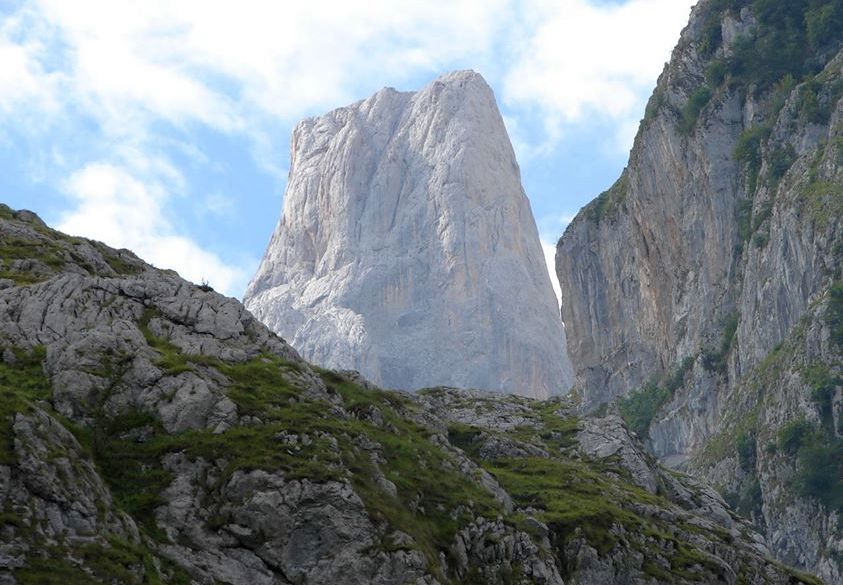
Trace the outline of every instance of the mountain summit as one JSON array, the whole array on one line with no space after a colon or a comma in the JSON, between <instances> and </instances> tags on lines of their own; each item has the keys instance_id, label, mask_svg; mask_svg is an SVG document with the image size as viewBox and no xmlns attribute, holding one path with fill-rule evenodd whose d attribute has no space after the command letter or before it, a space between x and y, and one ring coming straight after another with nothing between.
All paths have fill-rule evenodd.
<instances>
[{"instance_id":1,"label":"mountain summit","mask_svg":"<svg viewBox=\"0 0 843 585\"><path fill-rule=\"evenodd\" d=\"M491 87L473 70L448 73L416 93L383 89L367 99L298 124L293 133L290 173L282 215L260 266L245 295L246 306L268 326L290 341L307 359L328 367L358 370L380 385L407 390L438 385L484 388L541 398L567 390L572 376L565 346L565 334L544 262L536 225L520 180L520 171Z\"/></svg>"}]
</instances>

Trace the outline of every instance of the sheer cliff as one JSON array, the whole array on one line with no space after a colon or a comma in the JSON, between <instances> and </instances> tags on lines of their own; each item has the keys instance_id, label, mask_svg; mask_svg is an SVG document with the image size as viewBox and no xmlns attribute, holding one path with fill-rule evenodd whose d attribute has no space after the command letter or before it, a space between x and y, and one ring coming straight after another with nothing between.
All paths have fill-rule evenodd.
<instances>
[{"instance_id":1,"label":"sheer cliff","mask_svg":"<svg viewBox=\"0 0 843 585\"><path fill-rule=\"evenodd\" d=\"M381 90L368 99L300 123L293 132L291 164L283 212L261 264L245 295L245 306L310 360L326 367L354 369L387 388L412 389L441 384L544 397L567 390L573 377L565 348L565 335L545 265L535 222L521 183L518 166L492 91L481 76L469 70L447 74L416 93Z\"/></svg>"},{"instance_id":2,"label":"sheer cliff","mask_svg":"<svg viewBox=\"0 0 843 585\"><path fill-rule=\"evenodd\" d=\"M355 373L324 370L308 364L235 301L147 265L129 252L51 230L32 213L0 210L0 584L196 584L263 585L479 583L501 585L724 583L819 585L817 580L771 561L761 538L712 489L686 475L663 469L646 453L617 416L582 417L566 398L547 401L443 388L411 393L380 391Z\"/></svg>"},{"instance_id":3,"label":"sheer cliff","mask_svg":"<svg viewBox=\"0 0 843 585\"><path fill-rule=\"evenodd\" d=\"M658 457L711 480L763 531L772 550L783 560L817 571L831 582L842 583L839 516L843 502L840 317L843 188L843 5L840 1L703 0L698 3L648 105L627 166L617 183L580 212L559 241L556 259L571 358L577 368L575 386L587 411L613 402Z\"/></svg>"}]
</instances>

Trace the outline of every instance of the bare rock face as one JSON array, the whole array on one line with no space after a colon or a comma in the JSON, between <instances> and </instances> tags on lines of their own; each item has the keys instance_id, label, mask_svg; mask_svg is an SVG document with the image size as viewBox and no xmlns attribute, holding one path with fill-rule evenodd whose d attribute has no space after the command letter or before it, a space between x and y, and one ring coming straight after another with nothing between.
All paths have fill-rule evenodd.
<instances>
[{"instance_id":1,"label":"bare rock face","mask_svg":"<svg viewBox=\"0 0 843 585\"><path fill-rule=\"evenodd\" d=\"M817 36L809 24L823 11L843 19L843 8L829 1L818 4L700 0L649 103L626 169L615 185L582 210L559 241L556 258L572 359L577 366L576 386L586 411L615 401L655 456L713 483L741 514L752 518L777 558L818 574L829 583L843 584L842 509L835 499L843 489L839 452L843 452L843 301L843 28L836 26ZM805 50L774 64L766 44L787 37ZM798 428L812 439L791 444L783 439ZM813 483L821 469L828 469L829 481Z\"/></svg>"},{"instance_id":2,"label":"bare rock face","mask_svg":"<svg viewBox=\"0 0 843 585\"><path fill-rule=\"evenodd\" d=\"M572 375L565 348L565 335L543 259L537 231L512 148L492 92L481 76L468 70L446 74L415 94L386 88L367 99L299 124L293 132L290 174L282 214L259 269L245 295L245 305L269 327L287 339L306 359L328 367L359 370L375 384L408 390L437 385L473 387L544 398L568 389Z\"/></svg>"}]
</instances>

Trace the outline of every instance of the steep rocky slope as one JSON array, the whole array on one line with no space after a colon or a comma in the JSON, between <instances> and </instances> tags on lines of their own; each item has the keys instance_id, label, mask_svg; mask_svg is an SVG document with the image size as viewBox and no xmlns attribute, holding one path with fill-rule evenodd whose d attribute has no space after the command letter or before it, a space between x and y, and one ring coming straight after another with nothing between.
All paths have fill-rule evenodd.
<instances>
[{"instance_id":1,"label":"steep rocky slope","mask_svg":"<svg viewBox=\"0 0 843 585\"><path fill-rule=\"evenodd\" d=\"M264 323L291 342L308 360L327 367L356 369L385 388L412 389L443 384L545 397L567 390L573 377L565 348L565 335L545 265L535 222L521 183L515 156L489 85L475 72L461 71L444 75L417 93L385 89L362 101L299 124L293 132L290 172L282 215L261 264L245 295L245 305Z\"/></svg>"},{"instance_id":2,"label":"steep rocky slope","mask_svg":"<svg viewBox=\"0 0 843 585\"><path fill-rule=\"evenodd\" d=\"M771 549L783 560L820 572L828 581L842 583L843 543L839 516L843 502L843 469L841 465L841 374L840 317L843 188L843 5L840 1L702 0L696 7L650 101L627 167L615 185L582 210L558 243L557 262L572 361L577 365L577 388L588 411L614 401L654 454L714 481L765 534Z\"/></svg>"},{"instance_id":3,"label":"steep rocky slope","mask_svg":"<svg viewBox=\"0 0 843 585\"><path fill-rule=\"evenodd\" d=\"M34 214L0 207L0 584L146 583L249 584L620 583L819 583L767 559L761 537L731 512L716 492L687 476L660 468L631 436L618 416L578 418L573 404L439 388L413 394L378 390L354 373L322 370L304 363L286 343L263 327L236 301L181 280L176 274L151 268L130 253L49 230Z\"/></svg>"}]
</instances>

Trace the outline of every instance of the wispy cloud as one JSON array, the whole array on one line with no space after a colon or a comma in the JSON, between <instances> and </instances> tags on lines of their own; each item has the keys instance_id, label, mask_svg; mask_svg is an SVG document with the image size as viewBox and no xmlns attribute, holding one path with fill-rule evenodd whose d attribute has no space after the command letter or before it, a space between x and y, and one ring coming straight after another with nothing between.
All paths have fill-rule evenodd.
<instances>
[{"instance_id":1,"label":"wispy cloud","mask_svg":"<svg viewBox=\"0 0 843 585\"><path fill-rule=\"evenodd\" d=\"M192 278L207 278L218 288L231 291L242 278L240 266L206 252L173 211L175 194L205 202L209 209L226 213L239 203L200 189L175 168L181 156L211 173L216 162L196 143L199 130L239 137L250 146L255 168L283 178L289 127L299 118L358 99L385 84L399 86L457 67L474 67L488 77L508 106L507 122L523 164L531 158L546 156L565 135L565 124L584 123L595 113L624 123L617 142L629 142L636 104L644 100L694 0L629 0L622 4L596 4L583 0L455 0L432 7L428 0L316 0L274 3L260 1L168 0L25 0L0 16L0 141L29 141L33 179L69 195L62 228L93 236L115 245L125 245ZM120 215L137 213L122 192L132 192L144 206L143 223Z\"/></svg>"},{"instance_id":2,"label":"wispy cloud","mask_svg":"<svg viewBox=\"0 0 843 585\"><path fill-rule=\"evenodd\" d=\"M203 250L189 239L175 233L172 224L166 220L162 210L170 193L166 182L139 181L128 169L100 162L89 164L72 175L64 184L64 189L74 202L73 207L61 218L58 229L104 241L115 246L129 248L157 267L177 269L187 278L195 282L210 281L222 291L230 294L239 293L248 277L244 270L227 265L216 256Z\"/></svg>"},{"instance_id":3,"label":"wispy cloud","mask_svg":"<svg viewBox=\"0 0 843 585\"><path fill-rule=\"evenodd\" d=\"M505 75L504 98L510 105L540 108L550 135L563 126L594 116L623 121L625 130L620 137L627 150L635 133L628 130L632 123L637 128L637 117L643 101L652 89L653 82L661 70L696 0L629 0L623 3L599 4L582 0L535 0L530 3L531 26L525 27L526 33L515 45L516 59Z\"/></svg>"}]
</instances>

